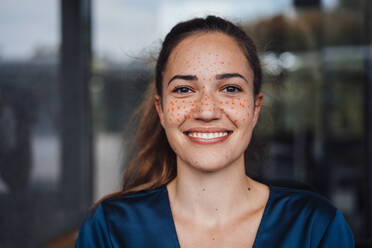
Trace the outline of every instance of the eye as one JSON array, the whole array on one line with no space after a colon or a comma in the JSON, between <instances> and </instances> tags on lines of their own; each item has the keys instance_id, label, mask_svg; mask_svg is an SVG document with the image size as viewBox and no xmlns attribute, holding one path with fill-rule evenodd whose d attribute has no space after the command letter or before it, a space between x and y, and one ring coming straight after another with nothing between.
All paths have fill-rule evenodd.
<instances>
[{"instance_id":1,"label":"eye","mask_svg":"<svg viewBox=\"0 0 372 248\"><path fill-rule=\"evenodd\" d=\"M176 88L172 90L173 93L182 94L192 93L193 92L189 87L181 86L180 87L176 87Z\"/></svg>"},{"instance_id":2,"label":"eye","mask_svg":"<svg viewBox=\"0 0 372 248\"><path fill-rule=\"evenodd\" d=\"M230 93L235 93L240 92L243 90L239 87L230 85L228 86L227 86L222 89L224 93L225 92Z\"/></svg>"}]
</instances>

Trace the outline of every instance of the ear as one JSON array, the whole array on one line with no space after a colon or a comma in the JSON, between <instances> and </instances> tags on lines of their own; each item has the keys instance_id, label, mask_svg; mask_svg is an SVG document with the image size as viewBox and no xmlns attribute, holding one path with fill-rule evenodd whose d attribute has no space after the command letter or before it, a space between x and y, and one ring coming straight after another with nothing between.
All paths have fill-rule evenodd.
<instances>
[{"instance_id":1,"label":"ear","mask_svg":"<svg viewBox=\"0 0 372 248\"><path fill-rule=\"evenodd\" d=\"M258 120L261 109L263 102L263 100L264 96L262 92L261 92L255 96L255 103L253 117L253 122L254 126L255 126Z\"/></svg>"},{"instance_id":2,"label":"ear","mask_svg":"<svg viewBox=\"0 0 372 248\"><path fill-rule=\"evenodd\" d=\"M164 114L162 106L161 97L157 94L155 94L154 101L155 107L160 120L162 126L164 127Z\"/></svg>"}]
</instances>

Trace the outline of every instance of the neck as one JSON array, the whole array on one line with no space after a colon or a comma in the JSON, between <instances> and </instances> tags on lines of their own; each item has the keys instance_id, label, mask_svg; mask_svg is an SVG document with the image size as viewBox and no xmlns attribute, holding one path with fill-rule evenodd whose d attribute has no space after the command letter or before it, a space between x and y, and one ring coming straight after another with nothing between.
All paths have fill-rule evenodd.
<instances>
[{"instance_id":1,"label":"neck","mask_svg":"<svg viewBox=\"0 0 372 248\"><path fill-rule=\"evenodd\" d=\"M212 225L217 222L221 222L225 218L227 219L246 210L252 198L250 195L253 190L252 180L245 175L244 158L242 157L227 167L216 171L208 172L198 170L193 167L186 164L182 161L178 161L177 166L177 177L168 186L172 207L176 214L185 218L189 218L202 220L206 220Z\"/></svg>"}]
</instances>

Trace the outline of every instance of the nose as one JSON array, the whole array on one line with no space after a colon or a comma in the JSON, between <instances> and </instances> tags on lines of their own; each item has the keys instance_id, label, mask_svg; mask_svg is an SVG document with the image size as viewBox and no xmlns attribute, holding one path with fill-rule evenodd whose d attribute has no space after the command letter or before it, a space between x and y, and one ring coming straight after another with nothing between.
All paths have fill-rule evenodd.
<instances>
[{"instance_id":1,"label":"nose","mask_svg":"<svg viewBox=\"0 0 372 248\"><path fill-rule=\"evenodd\" d=\"M220 119L221 117L221 110L219 107L217 99L211 94L209 94L203 93L200 97L196 103L195 107L192 112L192 117L197 120L201 120L207 122Z\"/></svg>"}]
</instances>

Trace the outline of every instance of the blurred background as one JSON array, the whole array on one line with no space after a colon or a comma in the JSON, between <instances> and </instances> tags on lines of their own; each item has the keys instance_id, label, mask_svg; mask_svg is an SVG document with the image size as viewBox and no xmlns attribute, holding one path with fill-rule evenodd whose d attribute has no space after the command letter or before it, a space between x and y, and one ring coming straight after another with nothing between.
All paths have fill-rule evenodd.
<instances>
[{"instance_id":1,"label":"blurred background","mask_svg":"<svg viewBox=\"0 0 372 248\"><path fill-rule=\"evenodd\" d=\"M265 72L263 91L265 95L263 114L255 134L256 140L263 141L266 154L252 169L254 176L270 183L310 189L325 196L342 211L352 229L359 247L372 247L372 99L372 1L368 0L198 0L17 0L1 0L0 5L0 248L25 247L73 247L78 230L91 205L104 195L120 189L126 155L128 135L123 135L123 131L153 74L154 59L160 47L161 41L173 25L189 18L211 14L221 16L241 25L256 41Z\"/></svg>"}]
</instances>

